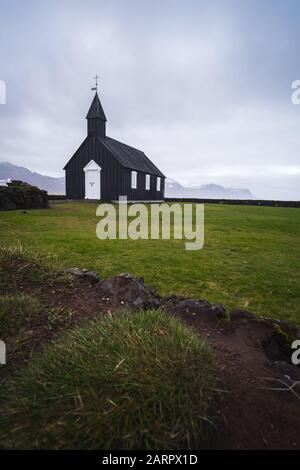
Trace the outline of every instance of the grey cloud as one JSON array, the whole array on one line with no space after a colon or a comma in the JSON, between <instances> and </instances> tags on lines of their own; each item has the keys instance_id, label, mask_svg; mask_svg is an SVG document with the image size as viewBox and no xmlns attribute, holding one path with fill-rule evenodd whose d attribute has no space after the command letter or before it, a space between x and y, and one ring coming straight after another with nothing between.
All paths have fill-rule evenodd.
<instances>
[{"instance_id":1,"label":"grey cloud","mask_svg":"<svg viewBox=\"0 0 300 470\"><path fill-rule=\"evenodd\" d=\"M7 81L7 105L0 107L0 160L7 160L47 174L62 175L62 167L85 136L86 124L84 119L92 97L90 90L93 75L100 72L100 95L108 120L108 134L143 149L166 174L183 182L216 183L248 187L259 197L300 199L297 182L300 175L290 169L300 167L297 145L300 128L300 107L291 105L291 81L298 78L296 49L299 36L295 16L299 9L293 1L288 8L284 2L276 1L269 8L261 2L212 2L191 1L141 2L103 1L71 2L14 2L14 7L2 0L0 26L0 79Z\"/></svg>"}]
</instances>

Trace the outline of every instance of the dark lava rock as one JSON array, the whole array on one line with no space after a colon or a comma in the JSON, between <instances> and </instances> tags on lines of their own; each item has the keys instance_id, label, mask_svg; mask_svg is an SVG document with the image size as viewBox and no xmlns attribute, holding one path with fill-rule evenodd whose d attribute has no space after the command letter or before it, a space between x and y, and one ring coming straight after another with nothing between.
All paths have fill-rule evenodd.
<instances>
[{"instance_id":1,"label":"dark lava rock","mask_svg":"<svg viewBox=\"0 0 300 470\"><path fill-rule=\"evenodd\" d=\"M197 313L210 306L209 301L189 298L188 299L181 296L171 295L162 299L162 304L166 307L170 309L174 309L180 313Z\"/></svg>"},{"instance_id":2,"label":"dark lava rock","mask_svg":"<svg viewBox=\"0 0 300 470\"><path fill-rule=\"evenodd\" d=\"M132 303L134 307L142 308L144 303L143 297L142 296L138 296L133 302L134 303Z\"/></svg>"},{"instance_id":3,"label":"dark lava rock","mask_svg":"<svg viewBox=\"0 0 300 470\"><path fill-rule=\"evenodd\" d=\"M218 319L226 319L227 317L226 311L224 305L220 304L212 304L211 307L212 312L214 317Z\"/></svg>"},{"instance_id":4,"label":"dark lava rock","mask_svg":"<svg viewBox=\"0 0 300 470\"><path fill-rule=\"evenodd\" d=\"M99 276L96 272L87 270L88 269L81 269L77 267L73 267L75 268L67 268L63 271L66 273L68 273L78 277L87 279L98 283L101 280Z\"/></svg>"},{"instance_id":5,"label":"dark lava rock","mask_svg":"<svg viewBox=\"0 0 300 470\"><path fill-rule=\"evenodd\" d=\"M224 306L220 304L210 304L207 300L195 299L192 298L188 299L173 295L162 299L162 304L165 308L171 312L176 314L191 315L200 315L204 314L208 315L211 319L217 319L226 318L226 312Z\"/></svg>"},{"instance_id":6,"label":"dark lava rock","mask_svg":"<svg viewBox=\"0 0 300 470\"><path fill-rule=\"evenodd\" d=\"M146 308L158 308L161 304L160 298L155 289L144 284L144 278L142 277L135 276L129 273L124 273L117 276L114 276L104 280L99 284L98 288L101 295L110 298L111 304L115 306L122 305L125 307L145 309Z\"/></svg>"},{"instance_id":7,"label":"dark lava rock","mask_svg":"<svg viewBox=\"0 0 300 470\"><path fill-rule=\"evenodd\" d=\"M240 320L255 321L257 318L257 316L253 313L246 311L237 309L232 311L230 316L231 318L231 320Z\"/></svg>"},{"instance_id":8,"label":"dark lava rock","mask_svg":"<svg viewBox=\"0 0 300 470\"><path fill-rule=\"evenodd\" d=\"M48 208L48 197L47 192L36 187L20 181L13 181L6 186L0 186L0 210L32 209L33 208Z\"/></svg>"},{"instance_id":9,"label":"dark lava rock","mask_svg":"<svg viewBox=\"0 0 300 470\"><path fill-rule=\"evenodd\" d=\"M280 329L286 333L292 339L299 339L300 337L300 329L296 326L288 321L277 319L272 318L268 317L264 317L263 320L266 322L277 325Z\"/></svg>"},{"instance_id":10,"label":"dark lava rock","mask_svg":"<svg viewBox=\"0 0 300 470\"><path fill-rule=\"evenodd\" d=\"M186 300L181 300L178 305L179 314L180 313L184 313L197 314L203 312L203 310L207 310L210 306L209 302L205 300L189 299L184 299Z\"/></svg>"},{"instance_id":11,"label":"dark lava rock","mask_svg":"<svg viewBox=\"0 0 300 470\"><path fill-rule=\"evenodd\" d=\"M291 344L289 340L286 335L279 331L274 330L273 334L262 343L263 348L267 357L274 361L284 362L291 363L291 358L293 351L291 347Z\"/></svg>"},{"instance_id":12,"label":"dark lava rock","mask_svg":"<svg viewBox=\"0 0 300 470\"><path fill-rule=\"evenodd\" d=\"M166 306L171 306L175 305L177 306L181 301L186 300L186 298L182 296L174 295L176 294L173 294L166 296L161 299L162 304Z\"/></svg>"}]
</instances>

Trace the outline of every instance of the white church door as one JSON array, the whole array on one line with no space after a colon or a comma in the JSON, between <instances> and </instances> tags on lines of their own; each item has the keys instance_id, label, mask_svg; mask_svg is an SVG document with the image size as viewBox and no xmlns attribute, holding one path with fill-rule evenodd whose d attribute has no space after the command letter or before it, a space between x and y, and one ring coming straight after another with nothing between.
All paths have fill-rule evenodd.
<instances>
[{"instance_id":1,"label":"white church door","mask_svg":"<svg viewBox=\"0 0 300 470\"><path fill-rule=\"evenodd\" d=\"M93 159L84 167L85 177L85 199L90 199L101 200L101 168Z\"/></svg>"}]
</instances>

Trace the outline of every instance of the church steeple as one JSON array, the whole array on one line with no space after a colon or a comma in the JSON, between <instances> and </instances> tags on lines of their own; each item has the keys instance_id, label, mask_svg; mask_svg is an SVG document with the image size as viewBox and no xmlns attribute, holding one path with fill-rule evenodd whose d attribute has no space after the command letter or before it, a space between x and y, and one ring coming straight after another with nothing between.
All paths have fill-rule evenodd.
<instances>
[{"instance_id":1,"label":"church steeple","mask_svg":"<svg viewBox=\"0 0 300 470\"><path fill-rule=\"evenodd\" d=\"M93 134L99 137L106 137L106 122L107 120L104 112L97 92L97 88L98 84L97 81L98 77L97 74L95 78L96 80L96 87L91 89L96 91L95 95L87 115L86 118L88 122L87 128L88 132L88 136Z\"/></svg>"}]
</instances>

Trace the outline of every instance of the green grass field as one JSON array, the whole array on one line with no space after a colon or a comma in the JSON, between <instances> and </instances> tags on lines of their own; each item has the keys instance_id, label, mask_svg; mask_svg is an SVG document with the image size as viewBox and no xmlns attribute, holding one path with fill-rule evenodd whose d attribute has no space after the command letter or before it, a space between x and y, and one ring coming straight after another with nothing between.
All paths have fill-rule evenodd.
<instances>
[{"instance_id":1,"label":"green grass field","mask_svg":"<svg viewBox=\"0 0 300 470\"><path fill-rule=\"evenodd\" d=\"M209 204L205 206L205 244L203 249L198 251L185 251L183 241L151 240L115 240L99 241L96 236L96 203L88 202L54 202L49 210L10 211L0 213L0 223L1 243L10 245L17 242L28 248L46 253L55 253L65 266L77 266L96 270L103 277L127 271L139 275L144 275L146 283L155 286L161 294L176 293L199 298L205 298L212 302L222 302L229 309L235 307L247 309L262 315L288 319L300 324L299 302L300 298L299 282L300 276L300 210L291 208L277 208L218 205Z\"/></svg>"}]
</instances>

